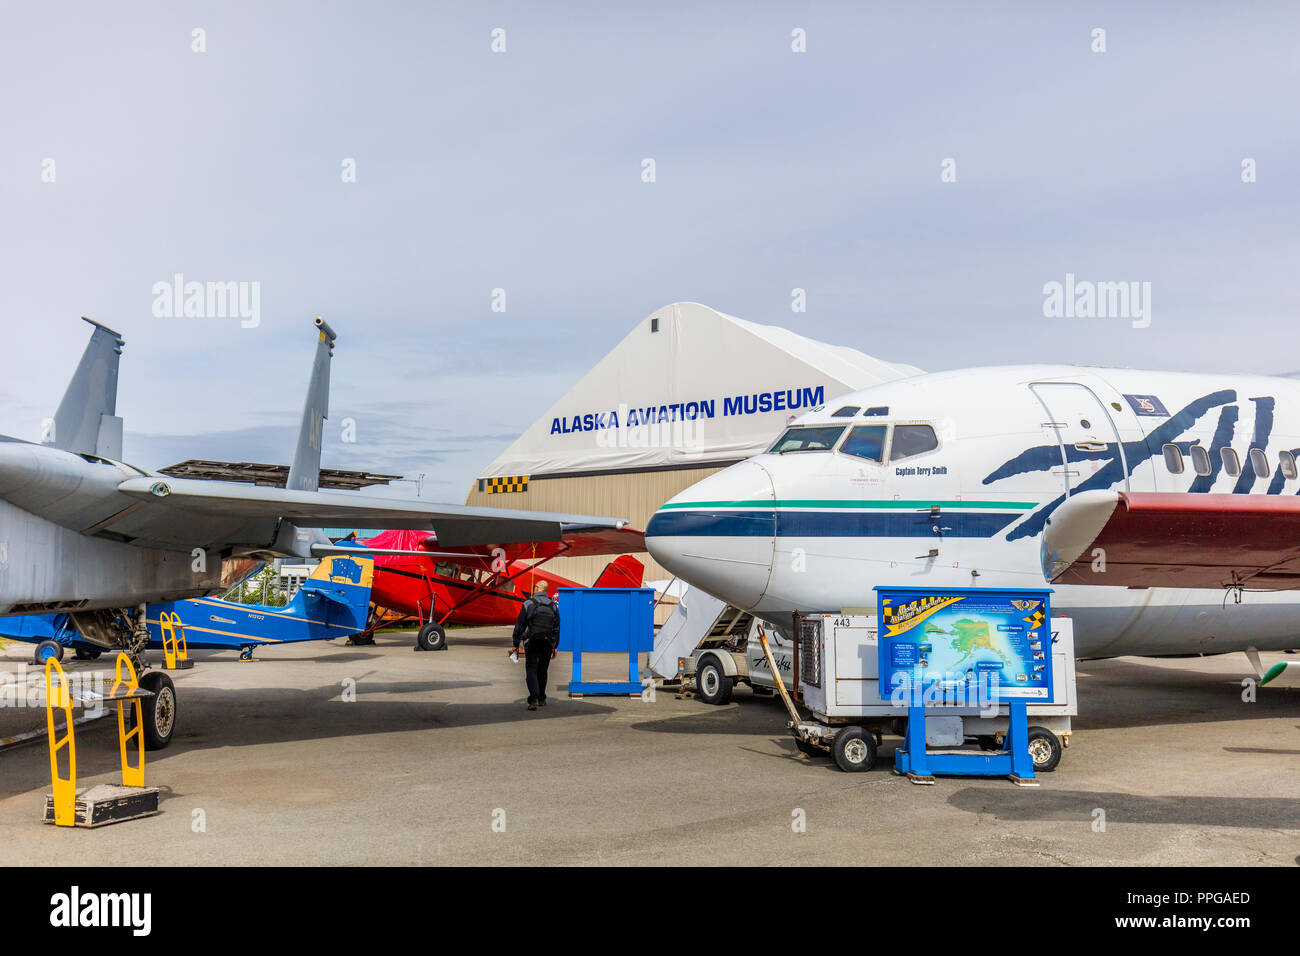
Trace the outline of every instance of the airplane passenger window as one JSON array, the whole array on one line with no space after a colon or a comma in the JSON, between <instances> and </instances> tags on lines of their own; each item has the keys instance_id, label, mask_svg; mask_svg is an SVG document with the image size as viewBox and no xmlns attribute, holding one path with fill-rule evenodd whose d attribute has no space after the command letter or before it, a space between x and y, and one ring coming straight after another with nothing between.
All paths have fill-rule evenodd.
<instances>
[{"instance_id":1,"label":"airplane passenger window","mask_svg":"<svg viewBox=\"0 0 1300 956\"><path fill-rule=\"evenodd\" d=\"M1208 476L1211 472L1211 462L1209 454L1205 447L1200 445L1192 445L1189 450L1194 472L1199 476Z\"/></svg>"},{"instance_id":2,"label":"airplane passenger window","mask_svg":"<svg viewBox=\"0 0 1300 956\"><path fill-rule=\"evenodd\" d=\"M769 450L771 453L782 454L790 452L829 451L836 443L845 430L843 424L833 426L798 426L789 428Z\"/></svg>"},{"instance_id":3,"label":"airplane passenger window","mask_svg":"<svg viewBox=\"0 0 1300 956\"><path fill-rule=\"evenodd\" d=\"M1221 450L1221 457L1225 473L1232 477L1236 477L1240 475L1241 467L1239 458L1234 449L1226 447Z\"/></svg>"},{"instance_id":4,"label":"airplane passenger window","mask_svg":"<svg viewBox=\"0 0 1300 956\"><path fill-rule=\"evenodd\" d=\"M1285 479L1295 479L1300 473L1297 468L1295 456L1291 451L1281 451L1279 454L1279 461L1282 473Z\"/></svg>"},{"instance_id":5,"label":"airplane passenger window","mask_svg":"<svg viewBox=\"0 0 1300 956\"><path fill-rule=\"evenodd\" d=\"M859 406L846 406L839 409L832 414L832 417L843 417L852 418L859 412L860 408Z\"/></svg>"},{"instance_id":6,"label":"airplane passenger window","mask_svg":"<svg viewBox=\"0 0 1300 956\"><path fill-rule=\"evenodd\" d=\"M1258 477L1265 478L1271 474L1266 453L1260 448L1252 448L1249 454L1250 461L1254 471Z\"/></svg>"},{"instance_id":7,"label":"airplane passenger window","mask_svg":"<svg viewBox=\"0 0 1300 956\"><path fill-rule=\"evenodd\" d=\"M449 562L439 562L435 565L434 574L440 576L453 578L457 577L457 570L456 566Z\"/></svg>"},{"instance_id":8,"label":"airplane passenger window","mask_svg":"<svg viewBox=\"0 0 1300 956\"><path fill-rule=\"evenodd\" d=\"M1173 474L1181 474L1184 470L1184 462L1182 452L1176 445L1170 444L1165 444L1163 448L1164 461L1169 472Z\"/></svg>"},{"instance_id":9,"label":"airplane passenger window","mask_svg":"<svg viewBox=\"0 0 1300 956\"><path fill-rule=\"evenodd\" d=\"M938 447L937 437L931 425L896 425L894 430L889 461L894 462L933 450Z\"/></svg>"},{"instance_id":10,"label":"airplane passenger window","mask_svg":"<svg viewBox=\"0 0 1300 956\"><path fill-rule=\"evenodd\" d=\"M883 462L883 457L887 426L881 425L857 426L852 429L840 449L842 453L876 462Z\"/></svg>"}]
</instances>

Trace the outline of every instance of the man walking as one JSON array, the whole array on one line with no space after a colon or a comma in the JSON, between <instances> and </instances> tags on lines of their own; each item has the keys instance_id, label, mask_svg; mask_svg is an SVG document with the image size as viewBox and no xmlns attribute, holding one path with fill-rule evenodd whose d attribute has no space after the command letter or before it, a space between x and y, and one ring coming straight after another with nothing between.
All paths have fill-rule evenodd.
<instances>
[{"instance_id":1,"label":"man walking","mask_svg":"<svg viewBox=\"0 0 1300 956\"><path fill-rule=\"evenodd\" d=\"M512 655L516 655L522 640L525 648L526 678L528 693L528 710L533 711L546 704L546 691L549 662L558 655L558 645L560 633L560 618L557 606L547 593L547 582L539 581L535 587L533 595L524 602L514 628Z\"/></svg>"}]
</instances>

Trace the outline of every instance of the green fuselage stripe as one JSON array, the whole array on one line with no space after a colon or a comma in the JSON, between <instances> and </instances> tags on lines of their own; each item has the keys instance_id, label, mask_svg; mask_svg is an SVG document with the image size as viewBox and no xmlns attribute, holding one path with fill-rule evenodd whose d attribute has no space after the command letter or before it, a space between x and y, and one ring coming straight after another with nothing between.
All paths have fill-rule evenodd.
<instances>
[{"instance_id":1,"label":"green fuselage stripe","mask_svg":"<svg viewBox=\"0 0 1300 956\"><path fill-rule=\"evenodd\" d=\"M775 500L729 500L675 502L664 504L660 510L713 508L736 509L740 508L783 509L795 509L800 508L864 510L868 509L909 510L928 509L935 506L956 510L1025 510L1037 507L1039 502L955 501L911 500L866 500L779 499Z\"/></svg>"}]
</instances>

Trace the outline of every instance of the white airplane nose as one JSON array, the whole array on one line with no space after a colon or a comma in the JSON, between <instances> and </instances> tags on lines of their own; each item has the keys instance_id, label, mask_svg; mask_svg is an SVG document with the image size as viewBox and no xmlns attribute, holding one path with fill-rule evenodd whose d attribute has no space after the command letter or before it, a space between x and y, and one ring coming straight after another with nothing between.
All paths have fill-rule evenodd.
<instances>
[{"instance_id":1,"label":"white airplane nose","mask_svg":"<svg viewBox=\"0 0 1300 956\"><path fill-rule=\"evenodd\" d=\"M655 560L677 577L737 607L751 608L762 598L770 578L775 542L775 495L770 472L751 459L729 467L701 481L667 502L652 516L645 533L647 548Z\"/></svg>"}]
</instances>

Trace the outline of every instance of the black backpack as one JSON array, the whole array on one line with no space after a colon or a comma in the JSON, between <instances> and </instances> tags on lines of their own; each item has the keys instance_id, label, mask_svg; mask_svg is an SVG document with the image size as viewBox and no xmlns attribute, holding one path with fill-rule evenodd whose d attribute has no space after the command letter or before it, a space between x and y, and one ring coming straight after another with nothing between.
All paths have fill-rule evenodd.
<instances>
[{"instance_id":1,"label":"black backpack","mask_svg":"<svg viewBox=\"0 0 1300 956\"><path fill-rule=\"evenodd\" d=\"M528 617L528 637L541 637L553 640L559 629L559 616L555 603L548 596L536 596L530 599L532 607Z\"/></svg>"}]
</instances>

